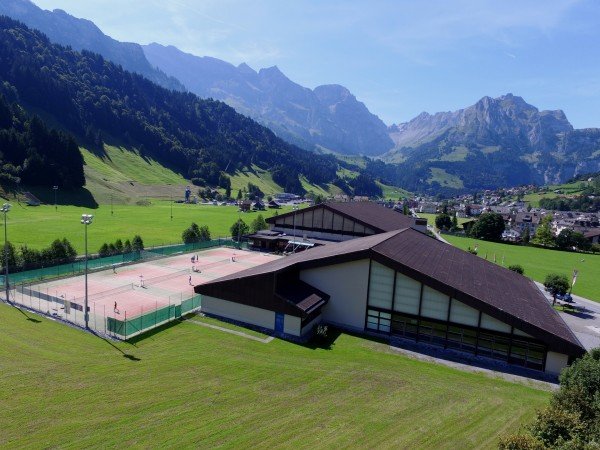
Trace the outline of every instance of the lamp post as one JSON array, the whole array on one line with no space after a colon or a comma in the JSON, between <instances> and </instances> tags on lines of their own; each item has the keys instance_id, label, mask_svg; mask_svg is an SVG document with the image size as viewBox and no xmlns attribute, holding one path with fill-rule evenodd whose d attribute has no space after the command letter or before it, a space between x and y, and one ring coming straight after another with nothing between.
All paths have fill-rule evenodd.
<instances>
[{"instance_id":1,"label":"lamp post","mask_svg":"<svg viewBox=\"0 0 600 450\"><path fill-rule=\"evenodd\" d=\"M241 213L240 215L241 209L241 204L240 207L238 209L238 249L241 249Z\"/></svg>"},{"instance_id":2,"label":"lamp post","mask_svg":"<svg viewBox=\"0 0 600 450\"><path fill-rule=\"evenodd\" d=\"M56 185L53 186L54 194L55 211L57 211L57 196L58 186Z\"/></svg>"},{"instance_id":3,"label":"lamp post","mask_svg":"<svg viewBox=\"0 0 600 450\"><path fill-rule=\"evenodd\" d=\"M293 238L294 242L292 250L292 253L295 253L296 243L296 223L295 225L296 211L298 210L298 206L294 204L293 209L293 213L294 211L293 218Z\"/></svg>"},{"instance_id":4,"label":"lamp post","mask_svg":"<svg viewBox=\"0 0 600 450\"><path fill-rule=\"evenodd\" d=\"M4 203L0 211L4 213L4 239L5 243L4 248L4 256L5 276L5 280L6 298L7 302L10 302L9 295L9 286L8 251L7 228L7 212L10 210L11 206L9 203Z\"/></svg>"},{"instance_id":5,"label":"lamp post","mask_svg":"<svg viewBox=\"0 0 600 450\"><path fill-rule=\"evenodd\" d=\"M82 214L81 218L81 222L84 226L85 246L85 285L84 308L84 314L85 328L88 329L88 322L89 318L88 311L88 244L87 231L88 225L92 224L93 215L87 214Z\"/></svg>"}]
</instances>

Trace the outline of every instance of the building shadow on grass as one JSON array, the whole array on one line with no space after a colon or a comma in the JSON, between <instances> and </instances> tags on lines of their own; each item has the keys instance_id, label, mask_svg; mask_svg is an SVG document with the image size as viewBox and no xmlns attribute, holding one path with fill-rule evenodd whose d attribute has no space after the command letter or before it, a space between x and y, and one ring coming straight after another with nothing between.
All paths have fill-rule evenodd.
<instances>
[{"instance_id":1,"label":"building shadow on grass","mask_svg":"<svg viewBox=\"0 0 600 450\"><path fill-rule=\"evenodd\" d=\"M158 334L179 324L183 321L192 316L192 314L189 314L182 317L173 320L169 322L147 331L141 334L127 340L127 342L135 346L137 343L151 338Z\"/></svg>"},{"instance_id":2,"label":"building shadow on grass","mask_svg":"<svg viewBox=\"0 0 600 450\"><path fill-rule=\"evenodd\" d=\"M319 349L328 350L332 350L336 340L342 333L339 329L329 326L326 335L316 334L307 342L300 344L303 346L310 349L315 350Z\"/></svg>"}]
</instances>

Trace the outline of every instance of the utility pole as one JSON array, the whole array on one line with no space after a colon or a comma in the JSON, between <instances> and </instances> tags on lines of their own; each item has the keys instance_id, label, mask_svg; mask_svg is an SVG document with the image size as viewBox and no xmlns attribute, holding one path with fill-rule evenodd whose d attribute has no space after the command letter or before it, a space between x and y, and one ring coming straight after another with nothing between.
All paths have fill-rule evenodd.
<instances>
[{"instance_id":1,"label":"utility pole","mask_svg":"<svg viewBox=\"0 0 600 450\"><path fill-rule=\"evenodd\" d=\"M85 286L84 309L84 315L85 327L87 330L88 326L89 317L88 310L88 235L87 230L89 225L92 223L93 215L83 214L81 217L81 222L84 226L85 254Z\"/></svg>"}]
</instances>

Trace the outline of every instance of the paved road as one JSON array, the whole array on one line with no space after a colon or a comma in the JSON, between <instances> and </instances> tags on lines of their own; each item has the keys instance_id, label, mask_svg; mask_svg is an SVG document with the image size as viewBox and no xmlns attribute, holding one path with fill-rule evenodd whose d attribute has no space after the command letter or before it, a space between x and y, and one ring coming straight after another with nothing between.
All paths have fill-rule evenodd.
<instances>
[{"instance_id":1,"label":"paved road","mask_svg":"<svg viewBox=\"0 0 600 450\"><path fill-rule=\"evenodd\" d=\"M581 342L585 348L589 350L593 348L600 347L600 303L578 296L572 295L574 302L581 310L576 312L564 311L557 311ZM542 283L535 282L549 301L552 302L552 296L547 293L544 288Z\"/></svg>"}]
</instances>

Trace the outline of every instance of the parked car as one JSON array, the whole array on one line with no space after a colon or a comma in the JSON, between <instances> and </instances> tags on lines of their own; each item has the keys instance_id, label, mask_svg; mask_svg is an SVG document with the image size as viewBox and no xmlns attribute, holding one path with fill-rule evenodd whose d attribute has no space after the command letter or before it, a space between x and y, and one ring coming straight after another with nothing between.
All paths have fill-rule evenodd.
<instances>
[{"instance_id":1,"label":"parked car","mask_svg":"<svg viewBox=\"0 0 600 450\"><path fill-rule=\"evenodd\" d=\"M563 295L559 294L557 295L557 299L561 300L565 302L569 303L573 302L573 299L570 293L567 293Z\"/></svg>"}]
</instances>

